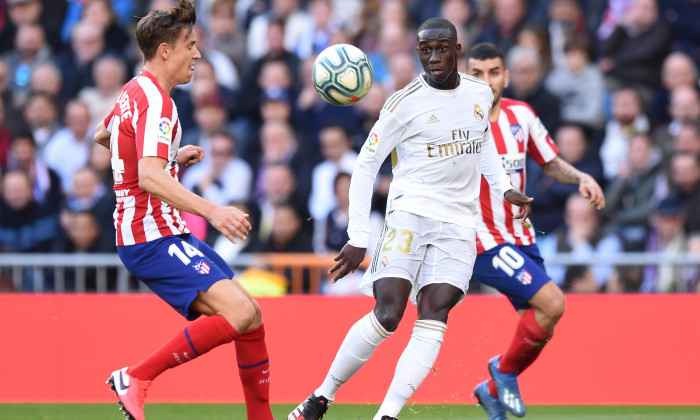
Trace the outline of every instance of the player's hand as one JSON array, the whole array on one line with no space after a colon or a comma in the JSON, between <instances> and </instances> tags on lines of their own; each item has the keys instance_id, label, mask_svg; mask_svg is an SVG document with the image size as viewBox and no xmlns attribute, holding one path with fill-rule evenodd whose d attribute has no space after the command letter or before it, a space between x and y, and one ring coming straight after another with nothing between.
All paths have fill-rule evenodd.
<instances>
[{"instance_id":1,"label":"player's hand","mask_svg":"<svg viewBox=\"0 0 700 420\"><path fill-rule=\"evenodd\" d=\"M504 195L504 199L514 205L521 207L521 212L517 215L514 216L514 219L521 219L524 221L529 217L531 213L531 209L530 204L533 200L533 198L527 196L513 189L507 191Z\"/></svg>"},{"instance_id":2,"label":"player's hand","mask_svg":"<svg viewBox=\"0 0 700 420\"><path fill-rule=\"evenodd\" d=\"M177 161L178 164L187 168L199 162L203 159L203 147L191 145L187 145L182 147L178 150Z\"/></svg>"},{"instance_id":3,"label":"player's hand","mask_svg":"<svg viewBox=\"0 0 700 420\"><path fill-rule=\"evenodd\" d=\"M246 240L248 232L253 228L248 220L249 215L238 209L238 208L226 206L216 206L211 215L207 218L210 223L233 243L237 243L236 237L242 240Z\"/></svg>"},{"instance_id":4,"label":"player's hand","mask_svg":"<svg viewBox=\"0 0 700 420\"><path fill-rule=\"evenodd\" d=\"M331 274L337 273L332 277L331 282L334 283L348 274L355 271L363 260L364 260L366 252L366 248L359 248L346 244L334 259L338 263L327 272Z\"/></svg>"},{"instance_id":5,"label":"player's hand","mask_svg":"<svg viewBox=\"0 0 700 420\"><path fill-rule=\"evenodd\" d=\"M588 199L592 205L596 207L597 210L602 210L605 206L605 197L602 189L592 176L584 173L581 177L581 181L579 185L579 192L583 197Z\"/></svg>"}]
</instances>

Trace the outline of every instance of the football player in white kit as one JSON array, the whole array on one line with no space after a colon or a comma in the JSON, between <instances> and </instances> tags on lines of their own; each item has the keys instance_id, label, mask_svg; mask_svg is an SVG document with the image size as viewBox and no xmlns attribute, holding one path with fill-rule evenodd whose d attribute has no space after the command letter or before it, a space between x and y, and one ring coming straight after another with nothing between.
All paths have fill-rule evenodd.
<instances>
[{"instance_id":1,"label":"football player in white kit","mask_svg":"<svg viewBox=\"0 0 700 420\"><path fill-rule=\"evenodd\" d=\"M515 218L525 218L529 215L531 199L513 188L500 162L489 131L489 116L494 96L487 84L457 71L457 60L461 50L454 25L442 18L432 18L421 24L417 34L417 51L425 72L387 100L359 155L350 185L350 202L349 241L335 258L338 263L330 270L334 282L355 270L364 258L369 239L369 213L374 181L380 166L388 155L392 154L393 178L389 192L385 226L371 264L360 287L361 291L376 298L375 308L351 327L321 386L289 415L288 420L319 420L335 398L335 393L369 358L378 345L395 331L403 315L409 298L418 308L418 316L411 339L397 364L395 376L374 420L391 420L396 418L408 399L416 390L427 375L436 360L444 336L449 311L465 297L476 256L475 244L478 201L482 172L493 189L506 200L523 209Z\"/></svg>"}]
</instances>

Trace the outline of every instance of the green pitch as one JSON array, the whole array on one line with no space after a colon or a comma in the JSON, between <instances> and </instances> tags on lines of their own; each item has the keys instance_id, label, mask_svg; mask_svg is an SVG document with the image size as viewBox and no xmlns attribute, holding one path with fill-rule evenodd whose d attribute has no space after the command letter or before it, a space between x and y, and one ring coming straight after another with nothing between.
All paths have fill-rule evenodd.
<instances>
[{"instance_id":1,"label":"green pitch","mask_svg":"<svg viewBox=\"0 0 700 420\"><path fill-rule=\"evenodd\" d=\"M613 406L529 406L527 418L538 419L615 420L688 420L700 418L700 407ZM121 420L125 417L118 410L116 404L0 404L0 420ZM148 420L187 420L196 419L219 420L245 419L245 408L241 405L211 404L150 404L145 407ZM404 408L400 420L486 419L485 415L481 407L460 405L452 406L427 405L415 405ZM378 406L368 405L334 405L325 417L329 420L371 420ZM296 405L274 405L273 412L278 420L283 420Z\"/></svg>"}]
</instances>

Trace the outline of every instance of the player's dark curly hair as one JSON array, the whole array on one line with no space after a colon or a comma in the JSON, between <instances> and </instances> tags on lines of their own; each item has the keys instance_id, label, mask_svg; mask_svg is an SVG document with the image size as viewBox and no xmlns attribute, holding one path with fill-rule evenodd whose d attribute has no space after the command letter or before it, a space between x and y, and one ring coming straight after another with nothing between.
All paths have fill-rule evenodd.
<instances>
[{"instance_id":1,"label":"player's dark curly hair","mask_svg":"<svg viewBox=\"0 0 700 420\"><path fill-rule=\"evenodd\" d=\"M457 35L456 27L449 20L442 18L430 18L421 24L417 31L417 37L420 38L420 33L425 29L432 29L437 28L446 30L449 34L449 36L456 39Z\"/></svg>"},{"instance_id":2,"label":"player's dark curly hair","mask_svg":"<svg viewBox=\"0 0 700 420\"><path fill-rule=\"evenodd\" d=\"M467 61L470 59L480 60L484 60L496 58L500 58L504 64L505 62L505 53L503 49L499 46L495 44L491 43L480 43L473 45L467 56Z\"/></svg>"},{"instance_id":3,"label":"player's dark curly hair","mask_svg":"<svg viewBox=\"0 0 700 420\"><path fill-rule=\"evenodd\" d=\"M160 44L165 43L172 45L176 42L180 35L183 28L188 28L191 32L196 21L196 14L195 5L193 0L179 0L178 4L172 8L164 10L154 10L140 20L137 25L136 32L137 43L144 56L144 60L148 61L154 57Z\"/></svg>"}]
</instances>

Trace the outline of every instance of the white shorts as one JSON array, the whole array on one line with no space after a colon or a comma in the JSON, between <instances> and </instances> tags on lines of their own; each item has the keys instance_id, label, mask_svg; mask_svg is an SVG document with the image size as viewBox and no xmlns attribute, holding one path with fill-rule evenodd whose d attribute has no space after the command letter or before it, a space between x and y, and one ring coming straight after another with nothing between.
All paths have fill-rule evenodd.
<instances>
[{"instance_id":1,"label":"white shorts","mask_svg":"<svg viewBox=\"0 0 700 420\"><path fill-rule=\"evenodd\" d=\"M469 228L428 218L403 211L394 211L387 216L382 234L375 251L371 265L365 274L359 287L360 292L373 297L373 282L383 278L401 278L409 280L412 284L411 302L416 304L421 289L428 284L441 283L451 284L461 290L466 294L472 274L476 255L476 228Z\"/></svg>"}]
</instances>

